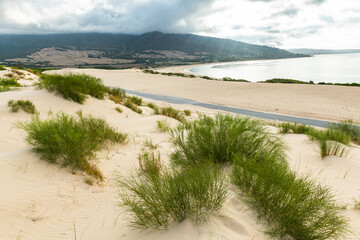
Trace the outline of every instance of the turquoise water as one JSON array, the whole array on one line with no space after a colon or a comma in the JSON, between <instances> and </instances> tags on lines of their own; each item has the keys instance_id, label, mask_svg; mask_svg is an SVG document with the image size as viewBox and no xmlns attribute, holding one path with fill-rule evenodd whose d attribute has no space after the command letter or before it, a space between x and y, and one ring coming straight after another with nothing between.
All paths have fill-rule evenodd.
<instances>
[{"instance_id":1,"label":"turquoise water","mask_svg":"<svg viewBox=\"0 0 360 240\"><path fill-rule=\"evenodd\" d=\"M217 78L229 77L237 79L245 79L253 82L258 81L262 81L273 78L287 78L305 81L323 82L342 83L360 83L360 53L353 53L349 54L338 54L316 55L314 57L287 59L265 60L259 60L238 62L224 63L204 65L188 69L192 73L200 75L204 75Z\"/></svg>"}]
</instances>

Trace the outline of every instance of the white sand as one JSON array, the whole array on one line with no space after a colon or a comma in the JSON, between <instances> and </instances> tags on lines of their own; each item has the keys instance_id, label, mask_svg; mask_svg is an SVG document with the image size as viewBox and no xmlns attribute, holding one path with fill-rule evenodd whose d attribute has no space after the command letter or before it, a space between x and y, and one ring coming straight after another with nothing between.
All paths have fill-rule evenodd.
<instances>
[{"instance_id":1,"label":"white sand","mask_svg":"<svg viewBox=\"0 0 360 240\"><path fill-rule=\"evenodd\" d=\"M179 239L245 239L267 239L263 233L265 227L257 222L254 212L248 209L246 205L239 200L232 190L220 216L214 216L206 223L195 226L188 220L178 224L174 224L166 231L142 232L128 228L122 214L122 209L117 206L117 189L113 182L116 174L125 175L138 167L137 155L141 150L143 143L147 138L158 144L162 159L166 164L171 148L169 134L156 132L155 128L157 120L166 119L172 126L176 126L177 121L163 116L140 115L122 106L123 113L118 113L115 109L116 105L111 101L89 98L84 105L65 100L45 90L36 90L32 88L26 88L22 90L0 93L0 239L19 239L23 240L74 239L74 227L77 234L77 239L111 239L154 239L158 240ZM80 173L72 174L70 170L46 163L33 153L23 139L25 135L23 131L12 127L14 122L29 120L30 116L24 112L14 113L10 112L6 102L11 99L30 99L40 111L41 118L45 118L50 108L54 112L62 111L72 114L81 109L86 114L103 117L110 123L122 131L130 134L129 143L125 145L116 145L98 153L98 166L107 179L102 186L90 186L82 182L86 176ZM344 212L351 220L351 225L355 235L348 239L360 239L360 210L353 210L352 198L360 199L360 190L358 186L360 175L360 149L353 148L347 158L331 157L321 160L315 145L307 140L305 135L285 135L284 139L289 146L289 161L292 168L300 173L310 174L315 178L331 187L337 195L338 202L350 204ZM138 90L161 89L160 93L164 93L165 80L177 86L182 79L175 78L156 80L154 76L140 73L133 70L119 71L109 71L93 70L98 75L104 75L105 82L126 88ZM204 109L174 105L177 108L204 112ZM141 88L140 81L147 82ZM173 89L168 89L172 94L177 92ZM144 112L151 112L144 107ZM215 112L205 110L210 114ZM140 80L133 76L140 76ZM206 96L204 92L200 98Z\"/></svg>"},{"instance_id":2,"label":"white sand","mask_svg":"<svg viewBox=\"0 0 360 240\"><path fill-rule=\"evenodd\" d=\"M65 69L60 71L49 71L49 73L55 73L78 72L90 74L99 77L103 79L106 85L150 93L193 99L203 102L261 111L303 117L320 119L332 121L339 121L348 119L352 119L356 122L360 123L360 87L351 87L320 85L292 84L245 83L229 82L207 80L199 78L193 78L173 77L151 74L146 74L139 70L109 70L87 69ZM174 67L175 70L180 70L185 67Z\"/></svg>"}]
</instances>

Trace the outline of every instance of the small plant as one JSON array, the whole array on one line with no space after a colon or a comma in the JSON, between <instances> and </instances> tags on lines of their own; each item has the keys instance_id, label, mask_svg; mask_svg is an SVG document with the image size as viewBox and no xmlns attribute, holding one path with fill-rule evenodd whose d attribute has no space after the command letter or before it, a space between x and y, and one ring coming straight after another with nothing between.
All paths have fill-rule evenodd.
<instances>
[{"instance_id":1,"label":"small plant","mask_svg":"<svg viewBox=\"0 0 360 240\"><path fill-rule=\"evenodd\" d=\"M6 70L5 66L6 67L7 66L3 65L0 65L0 71Z\"/></svg>"},{"instance_id":2,"label":"small plant","mask_svg":"<svg viewBox=\"0 0 360 240\"><path fill-rule=\"evenodd\" d=\"M185 117L186 116L190 116L191 115L191 111L189 110L184 110Z\"/></svg>"},{"instance_id":3,"label":"small plant","mask_svg":"<svg viewBox=\"0 0 360 240\"><path fill-rule=\"evenodd\" d=\"M254 156L250 158L238 155L234 159L234 165L232 177L233 183L238 186L244 195L246 201L257 213L260 218L267 222L269 229L267 232L271 237L276 237L279 239L302 239L311 240L342 239L348 234L348 222L346 218L341 215L341 207L336 204L330 189L319 185L308 178L300 178L295 175L284 162L279 162L271 155Z\"/></svg>"},{"instance_id":4,"label":"small plant","mask_svg":"<svg viewBox=\"0 0 360 240\"><path fill-rule=\"evenodd\" d=\"M16 80L12 78L9 79L5 78L0 78L0 92L9 91L10 89L10 87L21 87L21 84L18 83L17 80Z\"/></svg>"},{"instance_id":5,"label":"small plant","mask_svg":"<svg viewBox=\"0 0 360 240\"><path fill-rule=\"evenodd\" d=\"M147 106L148 107L154 110L154 114L157 115L160 113L159 109L156 105L152 103L148 103Z\"/></svg>"},{"instance_id":6,"label":"small plant","mask_svg":"<svg viewBox=\"0 0 360 240\"><path fill-rule=\"evenodd\" d=\"M127 96L124 90L123 90L119 88L114 88L110 90L109 91L109 99L113 101L118 104L120 104L124 102L124 101L127 97Z\"/></svg>"},{"instance_id":7,"label":"small plant","mask_svg":"<svg viewBox=\"0 0 360 240\"><path fill-rule=\"evenodd\" d=\"M331 155L335 156L344 157L348 154L348 150L347 148L351 138L347 133L336 130L330 129L323 131L312 129L313 130L307 132L307 135L308 133L310 139L314 141L318 144L322 158L324 158Z\"/></svg>"},{"instance_id":8,"label":"small plant","mask_svg":"<svg viewBox=\"0 0 360 240\"><path fill-rule=\"evenodd\" d=\"M351 139L354 143L359 144L360 144L360 126L353 124L355 123L351 120L347 120L340 123L335 123L330 125L329 128L335 130L340 131L347 134L351 136Z\"/></svg>"},{"instance_id":9,"label":"small plant","mask_svg":"<svg viewBox=\"0 0 360 240\"><path fill-rule=\"evenodd\" d=\"M40 79L39 86L45 88L50 91L55 91L66 99L72 100L75 102L82 104L84 103L88 95L92 96L99 99L104 99L105 93L109 91L103 84L101 79L93 77L88 75L82 74L69 74L67 75L42 75Z\"/></svg>"},{"instance_id":10,"label":"small plant","mask_svg":"<svg viewBox=\"0 0 360 240\"><path fill-rule=\"evenodd\" d=\"M86 178L82 181L85 181L83 182L91 186L94 185L94 182L92 178Z\"/></svg>"},{"instance_id":11,"label":"small plant","mask_svg":"<svg viewBox=\"0 0 360 240\"><path fill-rule=\"evenodd\" d=\"M283 133L289 133L300 134L304 134L308 133L308 132L313 130L314 128L305 124L299 124L295 122L295 123L284 122L279 124L278 127L280 127L280 132Z\"/></svg>"},{"instance_id":12,"label":"small plant","mask_svg":"<svg viewBox=\"0 0 360 240\"><path fill-rule=\"evenodd\" d=\"M160 174L161 166L160 154L158 153L156 156L154 152L142 151L144 152L139 153L138 159L139 161L139 167L141 172L152 175L158 175Z\"/></svg>"},{"instance_id":13,"label":"small plant","mask_svg":"<svg viewBox=\"0 0 360 240\"><path fill-rule=\"evenodd\" d=\"M129 100L133 103L139 106L143 105L142 104L142 98L136 97L137 96L133 96L127 99Z\"/></svg>"},{"instance_id":14,"label":"small plant","mask_svg":"<svg viewBox=\"0 0 360 240\"><path fill-rule=\"evenodd\" d=\"M151 150L156 150L159 146L159 144L155 144L151 141L153 140L149 140L147 139L144 143L144 147L145 147Z\"/></svg>"},{"instance_id":15,"label":"small plant","mask_svg":"<svg viewBox=\"0 0 360 240\"><path fill-rule=\"evenodd\" d=\"M35 106L31 101L27 100L16 100L18 101L13 100L9 100L8 102L8 106L9 106L12 112L18 112L20 108L21 109L27 113L32 114L38 114L38 112Z\"/></svg>"},{"instance_id":16,"label":"small plant","mask_svg":"<svg viewBox=\"0 0 360 240\"><path fill-rule=\"evenodd\" d=\"M114 109L120 113L124 112L123 111L121 108L117 107Z\"/></svg>"},{"instance_id":17,"label":"small plant","mask_svg":"<svg viewBox=\"0 0 360 240\"><path fill-rule=\"evenodd\" d=\"M157 121L157 130L160 132L167 132L171 129L169 123L165 120L160 120L162 121Z\"/></svg>"},{"instance_id":18,"label":"small plant","mask_svg":"<svg viewBox=\"0 0 360 240\"><path fill-rule=\"evenodd\" d=\"M95 156L95 152L101 148L105 143L120 143L125 141L127 135L118 132L113 128L103 119L90 116L84 117L82 112L78 112L76 117L63 113L59 113L55 115L50 115L48 119L43 121L37 116L33 116L30 122L18 123L15 125L27 132L26 141L33 146L33 150L37 153L44 159L50 163L59 164L63 166L68 166L72 168L84 171L88 174L102 180L103 178L101 173L91 161Z\"/></svg>"},{"instance_id":19,"label":"small plant","mask_svg":"<svg viewBox=\"0 0 360 240\"><path fill-rule=\"evenodd\" d=\"M124 207L131 227L145 229L149 228L156 229L165 229L173 222L181 222L187 218L189 218L196 223L203 221L211 214L220 210L227 196L227 183L219 168L213 165L208 164L201 167L196 167L183 172L172 168L163 170L161 174L155 175L146 174L141 176L133 176L130 178L120 178L117 183L121 189L119 192L120 201L120 205Z\"/></svg>"},{"instance_id":20,"label":"small plant","mask_svg":"<svg viewBox=\"0 0 360 240\"><path fill-rule=\"evenodd\" d=\"M203 161L210 159L216 163L221 164L227 164L232 163L234 154L242 154L246 156L259 155L266 153L271 153L279 159L285 160L284 143L276 136L268 132L261 122L247 118L234 117L229 115L218 114L215 118L205 116L201 116L200 119L190 123L181 125L176 129L171 132L172 140L175 150L171 155L171 160L176 164L183 166L201 165Z\"/></svg>"},{"instance_id":21,"label":"small plant","mask_svg":"<svg viewBox=\"0 0 360 240\"><path fill-rule=\"evenodd\" d=\"M129 108L133 111L137 113L142 114L142 109L138 108L139 107L130 100L128 98L124 104L124 106L125 106Z\"/></svg>"},{"instance_id":22,"label":"small plant","mask_svg":"<svg viewBox=\"0 0 360 240\"><path fill-rule=\"evenodd\" d=\"M166 116L173 118L181 122L184 122L185 120L185 119L182 112L171 107L165 107L167 108L163 108L160 110L160 114Z\"/></svg>"}]
</instances>

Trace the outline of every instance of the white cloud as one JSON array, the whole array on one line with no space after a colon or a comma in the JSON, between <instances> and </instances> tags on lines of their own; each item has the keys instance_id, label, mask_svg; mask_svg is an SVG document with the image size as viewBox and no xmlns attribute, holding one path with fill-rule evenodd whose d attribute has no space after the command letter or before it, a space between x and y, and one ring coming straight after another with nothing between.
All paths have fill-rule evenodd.
<instances>
[{"instance_id":1,"label":"white cloud","mask_svg":"<svg viewBox=\"0 0 360 240\"><path fill-rule=\"evenodd\" d=\"M219 37L230 38L257 44L263 44L286 48L308 47L319 48L360 48L360 22L359 18L360 4L359 0L309 0L299 1L275 0L136 0L0 0L0 33L47 33L70 32L117 32L138 34L151 31L175 32L184 33L189 32Z\"/></svg>"}]
</instances>

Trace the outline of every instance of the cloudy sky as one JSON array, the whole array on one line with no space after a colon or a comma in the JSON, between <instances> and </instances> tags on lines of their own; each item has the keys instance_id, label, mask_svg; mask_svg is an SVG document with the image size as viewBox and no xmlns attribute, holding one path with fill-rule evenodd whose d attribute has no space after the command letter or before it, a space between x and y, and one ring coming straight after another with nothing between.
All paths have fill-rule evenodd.
<instances>
[{"instance_id":1,"label":"cloudy sky","mask_svg":"<svg viewBox=\"0 0 360 240\"><path fill-rule=\"evenodd\" d=\"M0 0L0 33L36 33L93 32L106 32L138 34L153 31L159 31L171 33L191 33L232 39L257 44L261 44L284 48L356 48L360 48L360 0Z\"/></svg>"}]
</instances>

